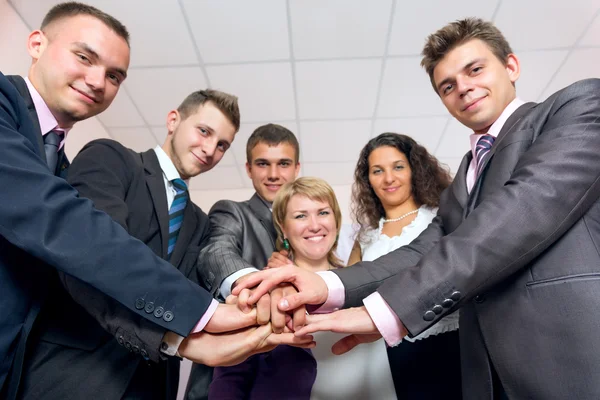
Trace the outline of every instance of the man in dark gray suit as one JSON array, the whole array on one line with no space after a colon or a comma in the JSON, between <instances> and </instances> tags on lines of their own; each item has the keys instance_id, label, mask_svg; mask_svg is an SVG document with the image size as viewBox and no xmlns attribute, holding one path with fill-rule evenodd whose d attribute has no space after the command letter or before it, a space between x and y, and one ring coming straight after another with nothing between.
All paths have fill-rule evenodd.
<instances>
[{"instance_id":1,"label":"man in dark gray suit","mask_svg":"<svg viewBox=\"0 0 600 400\"><path fill-rule=\"evenodd\" d=\"M276 233L272 222L271 204L282 185L296 179L300 169L299 156L299 145L297 139L291 131L284 127L276 124L267 124L256 129L248 140L246 148L247 159L246 168L256 192L249 200L242 202L223 200L216 203L209 212L211 232L203 243L197 266L198 279L214 296L224 299L228 297L235 282L242 277L265 267L268 259L275 250ZM195 364L192 369L186 395L188 399L199 399L205 397L212 374L208 374L206 366ZM270 319L270 307L268 303L263 307L258 307L258 316L265 324Z\"/></svg>"},{"instance_id":2,"label":"man in dark gray suit","mask_svg":"<svg viewBox=\"0 0 600 400\"><path fill-rule=\"evenodd\" d=\"M322 330L353 333L333 347L339 353L382 336L393 346L405 335L415 336L459 308L463 389L465 399L600 399L600 320L594 312L600 307L600 158L600 79L579 81L555 93L541 104L525 104L516 97L515 83L520 73L520 64L503 35L490 23L474 18L449 24L428 38L422 63L444 105L455 118L475 132L471 137L471 150L465 156L452 185L443 193L437 217L414 242L372 262L317 275L292 267L260 272L239 285L240 289L266 279L249 301L280 281L293 282L301 292L285 299L278 305L284 310L303 304L325 304L323 310L336 306L357 307L309 319L309 326L296 334Z\"/></svg>"}]
</instances>

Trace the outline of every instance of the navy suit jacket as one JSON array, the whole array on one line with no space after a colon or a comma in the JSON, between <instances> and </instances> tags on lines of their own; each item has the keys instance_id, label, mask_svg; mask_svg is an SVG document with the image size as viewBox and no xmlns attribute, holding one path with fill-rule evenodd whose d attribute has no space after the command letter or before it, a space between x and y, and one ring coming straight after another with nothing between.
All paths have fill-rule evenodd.
<instances>
[{"instance_id":1,"label":"navy suit jacket","mask_svg":"<svg viewBox=\"0 0 600 400\"><path fill-rule=\"evenodd\" d=\"M46 166L38 122L31 119L26 101L6 77L0 72L0 187L0 309L4 311L0 316L0 397L12 397L20 376L26 341L46 296L48 287L56 278L56 269L83 281L114 299L141 318L186 337L207 309L211 301L210 294L187 279L167 262L157 256L142 242L131 237L124 228L103 212L96 210L90 200L84 199L63 179L54 175ZM143 310L146 298L161 299L172 317L159 319ZM113 268L120 264L124 268Z\"/></svg>"}]
</instances>

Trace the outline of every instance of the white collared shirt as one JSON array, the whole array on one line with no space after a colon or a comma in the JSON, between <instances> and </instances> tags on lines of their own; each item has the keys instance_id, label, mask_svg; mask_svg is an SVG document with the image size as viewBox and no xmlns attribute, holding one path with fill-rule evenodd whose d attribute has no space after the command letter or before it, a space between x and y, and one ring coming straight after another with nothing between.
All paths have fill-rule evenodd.
<instances>
[{"instance_id":1,"label":"white collared shirt","mask_svg":"<svg viewBox=\"0 0 600 400\"><path fill-rule=\"evenodd\" d=\"M166 194L167 198L167 209L170 209L171 206L177 193L176 189L173 186L172 181L175 179L181 179L180 175L172 161L166 153L161 147L157 145L154 149L158 159L160 167L163 173L163 178L165 185ZM185 180L186 184L189 184L189 180Z\"/></svg>"}]
</instances>

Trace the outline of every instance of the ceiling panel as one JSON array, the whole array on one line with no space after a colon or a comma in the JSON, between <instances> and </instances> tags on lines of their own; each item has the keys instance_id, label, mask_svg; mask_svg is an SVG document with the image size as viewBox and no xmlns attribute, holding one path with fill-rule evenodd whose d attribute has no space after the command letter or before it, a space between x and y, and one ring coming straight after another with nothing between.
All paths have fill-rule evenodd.
<instances>
[{"instance_id":1,"label":"ceiling panel","mask_svg":"<svg viewBox=\"0 0 600 400\"><path fill-rule=\"evenodd\" d=\"M110 135L126 147L130 148L138 152L142 152L155 147L158 143L151 131L147 128L138 127L136 128L114 128L110 130Z\"/></svg>"},{"instance_id":2,"label":"ceiling panel","mask_svg":"<svg viewBox=\"0 0 600 400\"><path fill-rule=\"evenodd\" d=\"M407 135L412 138L420 144L427 148L427 150L433 154L438 146L440 139L450 118L448 117L431 117L427 118L412 118L390 119L379 119L375 121L373 132L373 138L382 133L387 132L397 133Z\"/></svg>"},{"instance_id":3,"label":"ceiling panel","mask_svg":"<svg viewBox=\"0 0 600 400\"><path fill-rule=\"evenodd\" d=\"M359 0L290 0L290 9L293 37L294 56L296 60L307 59L324 58L382 56L385 50L385 45L392 0L382 0L370 2Z\"/></svg>"},{"instance_id":4,"label":"ceiling panel","mask_svg":"<svg viewBox=\"0 0 600 400\"><path fill-rule=\"evenodd\" d=\"M347 185L352 184L354 171L357 162L345 162L343 163L304 163L302 171L302 176L315 176L323 179L331 185Z\"/></svg>"},{"instance_id":5,"label":"ceiling panel","mask_svg":"<svg viewBox=\"0 0 600 400\"><path fill-rule=\"evenodd\" d=\"M519 52L517 55L520 61L521 73L517 83L516 81L517 96L525 101L537 101L567 55L569 51L563 50L543 50L541 51Z\"/></svg>"},{"instance_id":6,"label":"ceiling panel","mask_svg":"<svg viewBox=\"0 0 600 400\"><path fill-rule=\"evenodd\" d=\"M440 159L447 158L455 158L459 157L462 158L466 152L470 150L470 142L469 137L473 132L452 117L442 136L434 155Z\"/></svg>"},{"instance_id":7,"label":"ceiling panel","mask_svg":"<svg viewBox=\"0 0 600 400\"><path fill-rule=\"evenodd\" d=\"M444 0L429 0L427 1L397 1L394 16L388 54L393 55L419 55L422 50L426 37L448 23L458 19L475 16L490 20L499 0L487 1L459 0L450 1Z\"/></svg>"},{"instance_id":8,"label":"ceiling panel","mask_svg":"<svg viewBox=\"0 0 600 400\"><path fill-rule=\"evenodd\" d=\"M446 115L446 110L431 86L428 75L420 66L420 57L407 57L403 58L388 59L385 66L377 116L382 117L390 117Z\"/></svg>"},{"instance_id":9,"label":"ceiling panel","mask_svg":"<svg viewBox=\"0 0 600 400\"><path fill-rule=\"evenodd\" d=\"M241 177L236 166L217 166L211 170L195 177L190 180L190 190L224 189L237 189L245 187L242 182Z\"/></svg>"},{"instance_id":10,"label":"ceiling panel","mask_svg":"<svg viewBox=\"0 0 600 400\"><path fill-rule=\"evenodd\" d=\"M298 96L299 115L301 119L309 119L336 118L340 119L368 117L373 116L381 66L381 60L369 60L318 61L304 62L297 62L296 67L296 77Z\"/></svg>"},{"instance_id":11,"label":"ceiling panel","mask_svg":"<svg viewBox=\"0 0 600 400\"><path fill-rule=\"evenodd\" d=\"M353 120L349 121L332 121L302 122L300 123L302 135L301 145L304 163L329 162L342 162L346 161L355 162L358 158L360 151L369 139L371 127L371 120Z\"/></svg>"},{"instance_id":12,"label":"ceiling panel","mask_svg":"<svg viewBox=\"0 0 600 400\"><path fill-rule=\"evenodd\" d=\"M98 117L106 127L137 127L146 125L142 117L133 103L126 89L122 86L110 107L109 107L101 114Z\"/></svg>"},{"instance_id":13,"label":"ceiling panel","mask_svg":"<svg viewBox=\"0 0 600 400\"><path fill-rule=\"evenodd\" d=\"M523 7L523 2L519 0L503 0L500 6L494 21L506 37L514 51L537 49L545 49L557 47L568 47L573 46L578 38L591 21L594 14L591 10L597 9L599 5L597 0L571 0L567 3L559 2L550 2L546 0L528 0L527 6Z\"/></svg>"},{"instance_id":14,"label":"ceiling panel","mask_svg":"<svg viewBox=\"0 0 600 400\"><path fill-rule=\"evenodd\" d=\"M593 22L586 33L582 38L578 45L583 46L600 46L600 14L597 14Z\"/></svg>"},{"instance_id":15,"label":"ceiling panel","mask_svg":"<svg viewBox=\"0 0 600 400\"><path fill-rule=\"evenodd\" d=\"M267 60L277 60L290 58L286 5L285 1L275 0L257 0L245 2L235 1L213 1L181 0L190 21L190 27L204 63L216 63Z\"/></svg>"},{"instance_id":16,"label":"ceiling panel","mask_svg":"<svg viewBox=\"0 0 600 400\"><path fill-rule=\"evenodd\" d=\"M137 106L146 122L152 126L165 124L168 112L177 108L186 97L194 91L206 89L207 85L203 75L199 67L172 67L170 68L155 68L133 69L129 71L129 76L124 84L133 101Z\"/></svg>"},{"instance_id":17,"label":"ceiling panel","mask_svg":"<svg viewBox=\"0 0 600 400\"><path fill-rule=\"evenodd\" d=\"M291 65L287 61L277 63L270 63L218 66L207 67L207 71L212 87L238 96L242 122L265 121L273 121L295 119L295 110L292 80Z\"/></svg>"},{"instance_id":18,"label":"ceiling panel","mask_svg":"<svg viewBox=\"0 0 600 400\"><path fill-rule=\"evenodd\" d=\"M572 51L569 57L542 95L541 99L545 99L555 92L579 80L589 78L600 78L600 71L599 67L600 57L600 48L590 49L579 49Z\"/></svg>"}]
</instances>

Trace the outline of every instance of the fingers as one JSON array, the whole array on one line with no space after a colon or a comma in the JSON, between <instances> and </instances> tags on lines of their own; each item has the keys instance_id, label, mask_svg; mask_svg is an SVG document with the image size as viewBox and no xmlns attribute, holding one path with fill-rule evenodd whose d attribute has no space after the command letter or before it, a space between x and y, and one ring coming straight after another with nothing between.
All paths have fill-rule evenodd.
<instances>
[{"instance_id":1,"label":"fingers","mask_svg":"<svg viewBox=\"0 0 600 400\"><path fill-rule=\"evenodd\" d=\"M335 331L335 322L331 314L319 314L313 315L306 316L306 325L303 326L295 331L296 336L300 337L319 331Z\"/></svg>"},{"instance_id":2,"label":"fingers","mask_svg":"<svg viewBox=\"0 0 600 400\"><path fill-rule=\"evenodd\" d=\"M252 294L248 300L249 304L254 304L261 296L270 291L282 282L288 282L292 281L298 268L291 266L287 267L274 269L260 272L267 274L264 279L260 281L260 284L254 289ZM254 281L254 276L241 284L244 285L249 281ZM255 277L259 278L258 273Z\"/></svg>"},{"instance_id":3,"label":"fingers","mask_svg":"<svg viewBox=\"0 0 600 400\"><path fill-rule=\"evenodd\" d=\"M351 335L346 337L335 343L332 347L332 352L336 355L340 355L345 353L351 350L362 342L359 340L357 335Z\"/></svg>"},{"instance_id":4,"label":"fingers","mask_svg":"<svg viewBox=\"0 0 600 400\"><path fill-rule=\"evenodd\" d=\"M249 313L244 313L238 309L237 305L227 304L219 304L216 310L205 327L204 326L204 331L213 333L217 333L233 331L250 326L255 325L256 323L256 310L252 309Z\"/></svg>"},{"instance_id":5,"label":"fingers","mask_svg":"<svg viewBox=\"0 0 600 400\"><path fill-rule=\"evenodd\" d=\"M269 259L266 268L277 268L288 265L289 264L293 264L293 263L288 257L288 252L284 250L280 251L282 252L274 252L270 258Z\"/></svg>"},{"instance_id":6,"label":"fingers","mask_svg":"<svg viewBox=\"0 0 600 400\"><path fill-rule=\"evenodd\" d=\"M283 294L283 290L280 288L275 288L271 293L271 300L270 304L271 310L271 321L274 334L275 333L282 333L284 328L286 324L286 313L278 309L278 303L281 298Z\"/></svg>"},{"instance_id":7,"label":"fingers","mask_svg":"<svg viewBox=\"0 0 600 400\"><path fill-rule=\"evenodd\" d=\"M284 297L278 304L281 311L287 311L297 309L302 306L306 304L312 304L313 298L313 293L305 292L300 292L295 294Z\"/></svg>"},{"instance_id":8,"label":"fingers","mask_svg":"<svg viewBox=\"0 0 600 400\"><path fill-rule=\"evenodd\" d=\"M237 295L244 289L252 288L256 286L266 279L271 276L279 270L264 270L249 275L239 282L236 286L232 291L232 294Z\"/></svg>"},{"instance_id":9,"label":"fingers","mask_svg":"<svg viewBox=\"0 0 600 400\"><path fill-rule=\"evenodd\" d=\"M308 335L301 337L296 336L292 333L282 333L280 334L271 334L267 339L267 344L273 346L285 344L295 346L306 345L310 346L315 341L312 335Z\"/></svg>"},{"instance_id":10,"label":"fingers","mask_svg":"<svg viewBox=\"0 0 600 400\"><path fill-rule=\"evenodd\" d=\"M306 318L307 314L305 306L301 306L293 311L293 324L294 330L299 329L306 324Z\"/></svg>"},{"instance_id":11,"label":"fingers","mask_svg":"<svg viewBox=\"0 0 600 400\"><path fill-rule=\"evenodd\" d=\"M260 298L256 305L257 315L257 320L256 320L259 325L264 325L268 323L271 319L271 297L269 293L267 293Z\"/></svg>"},{"instance_id":12,"label":"fingers","mask_svg":"<svg viewBox=\"0 0 600 400\"><path fill-rule=\"evenodd\" d=\"M230 305L233 304L237 304L238 300L238 297L233 295L230 295L226 298L225 303L226 304Z\"/></svg>"},{"instance_id":13,"label":"fingers","mask_svg":"<svg viewBox=\"0 0 600 400\"><path fill-rule=\"evenodd\" d=\"M238 298L237 303L238 307L242 312L247 313L251 311L252 307L252 306L248 304L248 300L250 296L252 293L250 289L242 289L238 295Z\"/></svg>"}]
</instances>

